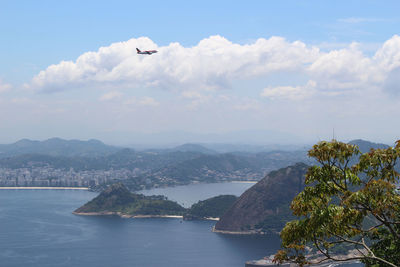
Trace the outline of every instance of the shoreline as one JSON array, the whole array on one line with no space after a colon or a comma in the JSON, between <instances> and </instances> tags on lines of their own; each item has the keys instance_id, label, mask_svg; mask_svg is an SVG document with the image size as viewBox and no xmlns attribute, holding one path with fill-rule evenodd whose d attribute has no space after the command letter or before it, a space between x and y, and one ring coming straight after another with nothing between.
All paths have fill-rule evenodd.
<instances>
[{"instance_id":1,"label":"shoreline","mask_svg":"<svg viewBox=\"0 0 400 267\"><path fill-rule=\"evenodd\" d=\"M235 231L217 230L216 231L215 226L212 227L212 232L216 233L232 235L262 235L266 234L265 232L253 231L255 230L249 231Z\"/></svg>"},{"instance_id":2,"label":"shoreline","mask_svg":"<svg viewBox=\"0 0 400 267\"><path fill-rule=\"evenodd\" d=\"M183 219L183 216L181 215L130 215L119 212L112 212L108 211L100 212L75 212L71 212L76 215L89 216L118 216L122 218L170 218Z\"/></svg>"},{"instance_id":3,"label":"shoreline","mask_svg":"<svg viewBox=\"0 0 400 267\"><path fill-rule=\"evenodd\" d=\"M169 218L182 219L185 217L182 215L132 215L126 214L119 212L112 212L108 211L98 212L74 212L76 211L72 212L74 215L91 216L118 216L122 218ZM204 220L217 221L220 219L216 217L206 217L200 220Z\"/></svg>"},{"instance_id":4,"label":"shoreline","mask_svg":"<svg viewBox=\"0 0 400 267\"><path fill-rule=\"evenodd\" d=\"M89 188L85 187L0 187L0 190L8 190L12 189L17 190L17 189L32 190L40 189L49 190L53 189L64 190L89 190Z\"/></svg>"},{"instance_id":5,"label":"shoreline","mask_svg":"<svg viewBox=\"0 0 400 267\"><path fill-rule=\"evenodd\" d=\"M259 181L251 181L253 180L246 181L242 181L239 180L235 181L229 181L232 183L244 183L255 184Z\"/></svg>"}]
</instances>

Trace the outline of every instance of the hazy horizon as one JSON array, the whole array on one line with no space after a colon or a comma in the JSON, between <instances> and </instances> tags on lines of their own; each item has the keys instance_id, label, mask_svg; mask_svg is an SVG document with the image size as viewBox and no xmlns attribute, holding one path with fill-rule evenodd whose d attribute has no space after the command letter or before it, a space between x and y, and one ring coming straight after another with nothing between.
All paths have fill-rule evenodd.
<instances>
[{"instance_id":1,"label":"hazy horizon","mask_svg":"<svg viewBox=\"0 0 400 267\"><path fill-rule=\"evenodd\" d=\"M187 138L183 138L175 132L171 133L167 133L168 138L163 140L157 139L154 138L167 135L165 133L145 134L140 134L141 139L132 139L132 141L120 142L110 142L97 138L65 138L56 136L40 139L28 138L26 137L13 140L9 142L0 142L0 145L7 145L16 143L23 140L37 141L41 142L53 139L60 139L68 141L76 140L77 141L84 141L97 140L107 145L121 147L140 149L165 149L177 147L182 145L191 144L201 145L207 147L222 147L226 146L242 148L246 147L247 149L254 148L260 148L262 147L274 150L274 149L283 150L295 150L308 148L320 141L329 141L333 139L331 135L331 138L315 140L315 142L302 142L294 140L293 142L270 142L254 139L252 140L236 138L231 134L230 139L226 138L227 135L222 134L218 135L214 134L202 135L186 133L180 133ZM348 142L361 139L362 140L374 143L380 143L393 146L394 142L388 141L373 140L362 138L340 139L336 135L334 139L344 142Z\"/></svg>"}]
</instances>

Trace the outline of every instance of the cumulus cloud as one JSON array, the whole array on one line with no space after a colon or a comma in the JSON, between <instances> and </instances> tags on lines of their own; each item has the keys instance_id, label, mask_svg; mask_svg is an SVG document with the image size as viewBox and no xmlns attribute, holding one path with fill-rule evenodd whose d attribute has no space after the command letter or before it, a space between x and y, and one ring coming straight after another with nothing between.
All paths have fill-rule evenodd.
<instances>
[{"instance_id":1,"label":"cumulus cloud","mask_svg":"<svg viewBox=\"0 0 400 267\"><path fill-rule=\"evenodd\" d=\"M133 88L161 88L169 90L180 91L182 97L198 102L204 100L204 92L230 88L235 80L249 80L261 77L271 77L276 74L296 73L309 83L290 86L270 86L267 82L261 95L273 99L302 99L321 92L331 96L352 91L373 90L381 90L387 83L391 87L392 82L387 82L388 79L392 80L400 65L400 37L396 35L383 43L373 56L364 55L360 44L354 43L341 48L322 51L319 47L307 45L300 41L290 42L281 37L261 38L252 43L243 45L232 42L223 37L217 35L202 40L194 47L184 47L178 43L172 43L166 46L159 46L147 37L134 38L124 42L113 43L109 46L101 47L98 51L84 53L74 61L64 61L51 66L37 74L27 86L37 91L53 92L77 88L109 86L114 90L122 86ZM160 52L150 56L136 54L136 47L144 49L156 49ZM113 91L102 96L100 100L109 100L121 96ZM360 19L352 19L348 21L360 21Z\"/></svg>"},{"instance_id":2,"label":"cumulus cloud","mask_svg":"<svg viewBox=\"0 0 400 267\"><path fill-rule=\"evenodd\" d=\"M33 78L28 87L38 90L51 92L84 86L102 84L125 84L136 87L159 87L169 89L204 89L209 90L229 87L231 79L253 77L278 71L299 70L316 59L319 53L319 49L314 47L308 47L300 41L290 42L280 37L272 37L268 39L261 38L251 44L243 45L235 44L220 36L212 36L200 41L196 46L187 48L177 43L172 43L167 46L159 47L148 38L144 37L131 39L125 42L114 43L107 47L103 47L95 52L88 52L82 55L75 61L64 61L48 67ZM158 49L160 53L149 56L136 54L136 47L144 49Z\"/></svg>"},{"instance_id":3,"label":"cumulus cloud","mask_svg":"<svg viewBox=\"0 0 400 267\"><path fill-rule=\"evenodd\" d=\"M357 44L350 44L350 47L338 50L334 50L323 54L314 62L307 69L308 74L315 80L317 81L321 89L331 90L358 89L366 86L370 86L382 80L377 64L371 59L365 56L358 48Z\"/></svg>"}]
</instances>

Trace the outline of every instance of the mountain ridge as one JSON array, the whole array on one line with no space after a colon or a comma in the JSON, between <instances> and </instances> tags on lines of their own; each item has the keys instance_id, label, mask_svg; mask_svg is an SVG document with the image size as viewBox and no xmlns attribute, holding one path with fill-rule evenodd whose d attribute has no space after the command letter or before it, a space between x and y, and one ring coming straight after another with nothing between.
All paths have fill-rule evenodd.
<instances>
[{"instance_id":1,"label":"mountain ridge","mask_svg":"<svg viewBox=\"0 0 400 267\"><path fill-rule=\"evenodd\" d=\"M215 226L216 231L238 232L249 231L279 231L284 225L282 218L286 219L290 214L288 208L293 198L304 188L305 176L308 166L302 162L297 164L271 172L256 184L244 192L220 219ZM263 225L266 220L273 221L273 224Z\"/></svg>"},{"instance_id":2,"label":"mountain ridge","mask_svg":"<svg viewBox=\"0 0 400 267\"><path fill-rule=\"evenodd\" d=\"M90 139L86 141L72 139L68 140L55 137L41 141L26 139L22 139L10 144L0 144L0 158L22 155L25 154L43 154L55 156L88 156L93 157L113 153L119 150L120 148L113 146L107 145L100 141L95 139Z\"/></svg>"}]
</instances>

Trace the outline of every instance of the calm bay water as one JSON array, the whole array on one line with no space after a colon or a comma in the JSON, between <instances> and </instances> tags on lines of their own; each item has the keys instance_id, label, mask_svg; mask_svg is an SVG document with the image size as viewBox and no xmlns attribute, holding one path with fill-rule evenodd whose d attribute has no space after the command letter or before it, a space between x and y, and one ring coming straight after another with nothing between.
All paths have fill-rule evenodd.
<instances>
[{"instance_id":1,"label":"calm bay water","mask_svg":"<svg viewBox=\"0 0 400 267\"><path fill-rule=\"evenodd\" d=\"M220 195L230 195L228 194L239 196L246 190L256 183L250 182L229 182L227 183L199 184L193 184L181 186L162 188L156 188L148 190L144 190L137 192L146 195L164 195L168 197L168 199L178 202L181 205L188 208L193 204L200 200L205 200L205 199Z\"/></svg>"},{"instance_id":2,"label":"calm bay water","mask_svg":"<svg viewBox=\"0 0 400 267\"><path fill-rule=\"evenodd\" d=\"M97 193L75 190L0 190L0 266L28 266L32 267L83 266L87 267L116 266L161 266L165 267L198 266L243 267L246 260L258 259L275 252L279 247L279 237L275 235L265 236L231 236L212 233L211 228L215 223L211 221L182 221L178 219L123 219L118 217L84 216L73 215L72 211L97 195ZM195 185L175 188L155 189L155 194L165 194L171 199L188 204L209 197L210 191L218 195L223 193L240 194L252 184L225 183L221 184Z\"/></svg>"},{"instance_id":3,"label":"calm bay water","mask_svg":"<svg viewBox=\"0 0 400 267\"><path fill-rule=\"evenodd\" d=\"M89 217L73 215L72 211L94 197L96 193L86 191L64 190L0 190L0 266L83 266L87 267L96 266L225 266L244 266L244 262L251 259L258 259L275 251L279 246L279 240L278 236L257 237L253 236L228 236L210 232L214 222L210 221L182 221L178 219L122 219L118 217ZM237 184L226 184L226 191L231 185L234 189ZM168 195L171 200L175 197ZM198 187L193 188L197 191Z\"/></svg>"}]
</instances>

